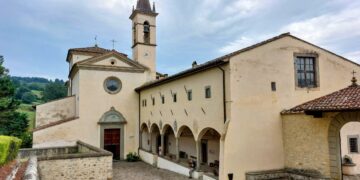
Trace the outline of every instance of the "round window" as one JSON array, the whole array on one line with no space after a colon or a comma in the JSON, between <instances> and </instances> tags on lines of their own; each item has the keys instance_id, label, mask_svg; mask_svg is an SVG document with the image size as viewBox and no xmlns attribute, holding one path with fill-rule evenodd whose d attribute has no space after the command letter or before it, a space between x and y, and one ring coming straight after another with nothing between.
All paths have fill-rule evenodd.
<instances>
[{"instance_id":1,"label":"round window","mask_svg":"<svg viewBox=\"0 0 360 180\"><path fill-rule=\"evenodd\" d=\"M104 83L104 87L107 92L111 94L113 94L117 93L121 90L122 86L122 83L121 82L118 78L114 77L110 77L106 79Z\"/></svg>"}]
</instances>

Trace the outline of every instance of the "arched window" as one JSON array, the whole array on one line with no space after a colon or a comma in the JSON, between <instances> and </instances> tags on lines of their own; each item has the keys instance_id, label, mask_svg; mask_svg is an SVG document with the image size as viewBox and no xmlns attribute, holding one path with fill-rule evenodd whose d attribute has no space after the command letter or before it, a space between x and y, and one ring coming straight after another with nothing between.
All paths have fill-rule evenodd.
<instances>
[{"instance_id":1,"label":"arched window","mask_svg":"<svg viewBox=\"0 0 360 180\"><path fill-rule=\"evenodd\" d=\"M148 21L145 21L143 27L144 25L144 42L146 43L150 43L150 25Z\"/></svg>"}]
</instances>

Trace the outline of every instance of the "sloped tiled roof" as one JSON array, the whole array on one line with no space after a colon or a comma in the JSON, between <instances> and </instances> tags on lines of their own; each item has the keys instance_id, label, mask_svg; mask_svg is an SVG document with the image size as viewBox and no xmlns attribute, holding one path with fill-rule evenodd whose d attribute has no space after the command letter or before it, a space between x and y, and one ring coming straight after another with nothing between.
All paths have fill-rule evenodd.
<instances>
[{"instance_id":1,"label":"sloped tiled roof","mask_svg":"<svg viewBox=\"0 0 360 180\"><path fill-rule=\"evenodd\" d=\"M308 112L312 111L313 112L317 111L324 112L339 111L343 111L360 110L360 86L355 83L354 84L348 87L332 93L313 100L307 102L285 111L281 112L281 114L290 114Z\"/></svg>"},{"instance_id":2,"label":"sloped tiled roof","mask_svg":"<svg viewBox=\"0 0 360 180\"><path fill-rule=\"evenodd\" d=\"M111 50L99 47L96 45L92 47L77 48L73 48L68 50L67 61L71 60L69 59L71 54L74 53L88 53L96 56L105 54L112 51L116 51L115 50ZM119 52L117 52L125 56L127 56L126 54Z\"/></svg>"}]
</instances>

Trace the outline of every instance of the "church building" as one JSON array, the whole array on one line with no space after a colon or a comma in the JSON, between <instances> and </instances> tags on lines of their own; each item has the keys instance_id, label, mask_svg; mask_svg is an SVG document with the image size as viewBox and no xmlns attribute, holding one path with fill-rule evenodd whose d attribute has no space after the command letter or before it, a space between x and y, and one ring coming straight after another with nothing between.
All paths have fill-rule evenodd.
<instances>
[{"instance_id":1,"label":"church building","mask_svg":"<svg viewBox=\"0 0 360 180\"><path fill-rule=\"evenodd\" d=\"M339 136L341 127L351 121L360 122L360 89L352 72L360 72L359 64L288 33L282 34L201 64L194 62L191 68L169 76L161 73L157 72L156 53L157 44L156 37L157 26L156 21L158 14L154 5L150 4L149 0L138 0L130 16L132 32L132 56L113 50L104 49L98 46L69 49L66 60L69 65L68 97L36 106L36 127L33 133L33 147L66 146L78 140L109 151L113 153L113 158L123 160L129 152L137 152L143 161L157 167L186 175L190 174L195 178L228 180L258 179L310 177L316 179L342 179L343 165L343 156L340 149L341 145ZM358 146L354 139L349 139L353 149Z\"/></svg>"}]
</instances>

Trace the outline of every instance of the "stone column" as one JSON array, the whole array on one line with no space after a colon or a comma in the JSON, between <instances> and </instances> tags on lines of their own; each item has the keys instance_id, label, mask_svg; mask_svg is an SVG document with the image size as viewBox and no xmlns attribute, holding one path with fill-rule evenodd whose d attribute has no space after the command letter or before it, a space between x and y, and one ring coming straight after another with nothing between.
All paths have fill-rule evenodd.
<instances>
[{"instance_id":1,"label":"stone column","mask_svg":"<svg viewBox=\"0 0 360 180\"><path fill-rule=\"evenodd\" d=\"M161 134L161 147L160 156L164 156L164 134Z\"/></svg>"},{"instance_id":2,"label":"stone column","mask_svg":"<svg viewBox=\"0 0 360 180\"><path fill-rule=\"evenodd\" d=\"M176 142L175 146L176 158L176 162L179 162L180 161L179 152L179 137L175 137Z\"/></svg>"},{"instance_id":3,"label":"stone column","mask_svg":"<svg viewBox=\"0 0 360 180\"><path fill-rule=\"evenodd\" d=\"M152 153L153 153L152 150L153 149L152 146L152 137L150 132L148 137L149 139L148 138L149 142L148 140L149 144L149 147L148 151Z\"/></svg>"},{"instance_id":4,"label":"stone column","mask_svg":"<svg viewBox=\"0 0 360 180\"><path fill-rule=\"evenodd\" d=\"M200 170L201 160L201 141L197 140L199 141L196 141L196 156L197 154L196 169L197 171Z\"/></svg>"}]
</instances>

